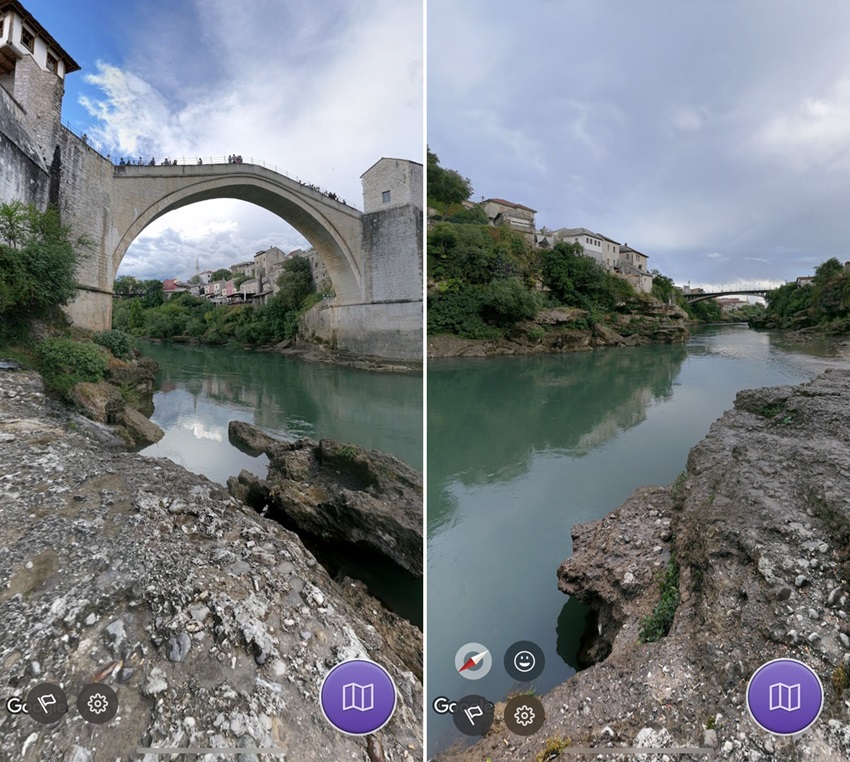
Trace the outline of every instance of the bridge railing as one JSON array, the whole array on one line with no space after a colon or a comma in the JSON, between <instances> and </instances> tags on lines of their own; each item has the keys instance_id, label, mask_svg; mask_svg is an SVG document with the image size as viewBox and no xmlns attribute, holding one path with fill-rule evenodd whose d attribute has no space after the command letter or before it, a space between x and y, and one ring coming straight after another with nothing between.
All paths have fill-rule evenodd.
<instances>
[{"instance_id":1,"label":"bridge railing","mask_svg":"<svg viewBox=\"0 0 850 762\"><path fill-rule=\"evenodd\" d=\"M128 160L122 156L117 160L111 159L115 166L161 167L166 166L212 166L226 164L240 164L258 166L272 171L345 205L350 206L335 193L313 183L308 182L282 168L251 156L247 157L239 156L200 156L190 157L182 156L173 158L168 157L158 160L154 158L147 159L141 158Z\"/></svg>"}]
</instances>

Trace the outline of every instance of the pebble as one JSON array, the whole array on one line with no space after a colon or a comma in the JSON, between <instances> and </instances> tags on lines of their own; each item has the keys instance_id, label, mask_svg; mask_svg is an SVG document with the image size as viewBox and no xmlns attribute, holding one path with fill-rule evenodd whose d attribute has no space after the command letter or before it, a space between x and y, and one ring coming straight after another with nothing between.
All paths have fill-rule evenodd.
<instances>
[{"instance_id":1,"label":"pebble","mask_svg":"<svg viewBox=\"0 0 850 762\"><path fill-rule=\"evenodd\" d=\"M850 648L850 638L844 632L839 633L839 638L842 644L846 648Z\"/></svg>"},{"instance_id":2,"label":"pebble","mask_svg":"<svg viewBox=\"0 0 850 762\"><path fill-rule=\"evenodd\" d=\"M796 587L800 588L808 583L808 578L803 575L798 575L795 579L794 583Z\"/></svg>"},{"instance_id":3,"label":"pebble","mask_svg":"<svg viewBox=\"0 0 850 762\"><path fill-rule=\"evenodd\" d=\"M182 632L176 637L170 638L167 644L166 651L166 655L169 660L173 662L180 662L184 661L191 647L191 639L187 632Z\"/></svg>"},{"instance_id":4,"label":"pebble","mask_svg":"<svg viewBox=\"0 0 850 762\"><path fill-rule=\"evenodd\" d=\"M711 748L716 748L718 742L716 730L712 729L706 729L704 732L703 746Z\"/></svg>"},{"instance_id":5,"label":"pebble","mask_svg":"<svg viewBox=\"0 0 850 762\"><path fill-rule=\"evenodd\" d=\"M153 668L145 685L144 692L151 696L163 692L167 689L167 682L164 674L160 668Z\"/></svg>"}]
</instances>

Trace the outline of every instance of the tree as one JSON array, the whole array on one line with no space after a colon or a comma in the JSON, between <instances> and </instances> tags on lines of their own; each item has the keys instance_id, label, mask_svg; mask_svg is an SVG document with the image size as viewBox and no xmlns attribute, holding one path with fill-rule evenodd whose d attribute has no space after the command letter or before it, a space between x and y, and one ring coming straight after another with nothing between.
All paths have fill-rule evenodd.
<instances>
[{"instance_id":1,"label":"tree","mask_svg":"<svg viewBox=\"0 0 850 762\"><path fill-rule=\"evenodd\" d=\"M283 264L282 272L277 281L278 291L265 307L265 315L271 332L277 339L294 337L297 333L299 316L305 305L305 299L315 290L310 263L306 258L297 256L288 258Z\"/></svg>"},{"instance_id":2,"label":"tree","mask_svg":"<svg viewBox=\"0 0 850 762\"><path fill-rule=\"evenodd\" d=\"M461 176L457 171L440 167L438 156L428 149L427 154L427 195L429 203L435 206L441 206L444 213L451 204L457 204L468 199L472 194L472 186L470 180Z\"/></svg>"},{"instance_id":3,"label":"tree","mask_svg":"<svg viewBox=\"0 0 850 762\"><path fill-rule=\"evenodd\" d=\"M113 287L113 293L125 296L141 295L144 291L144 287L143 283L134 277L129 275L122 275L115 279Z\"/></svg>"},{"instance_id":4,"label":"tree","mask_svg":"<svg viewBox=\"0 0 850 762\"><path fill-rule=\"evenodd\" d=\"M143 294L142 303L145 308L155 307L164 303L164 297L162 281L151 279L143 282Z\"/></svg>"},{"instance_id":5,"label":"tree","mask_svg":"<svg viewBox=\"0 0 850 762\"><path fill-rule=\"evenodd\" d=\"M836 276L844 271L844 267L837 258L833 257L818 265L815 270L814 283L815 287L823 287Z\"/></svg>"},{"instance_id":6,"label":"tree","mask_svg":"<svg viewBox=\"0 0 850 762\"><path fill-rule=\"evenodd\" d=\"M277 281L279 289L276 297L280 297L281 304L287 311L297 311L301 309L304 299L315 290L310 263L305 257L294 256L286 260L282 267L282 272Z\"/></svg>"},{"instance_id":7,"label":"tree","mask_svg":"<svg viewBox=\"0 0 850 762\"><path fill-rule=\"evenodd\" d=\"M231 279L232 275L231 271L225 268L221 268L212 273L211 280L213 282L223 280L227 280Z\"/></svg>"},{"instance_id":8,"label":"tree","mask_svg":"<svg viewBox=\"0 0 850 762\"><path fill-rule=\"evenodd\" d=\"M676 294L676 289L672 279L661 274L657 270L652 273L654 275L651 292L652 296L666 303L670 303Z\"/></svg>"},{"instance_id":9,"label":"tree","mask_svg":"<svg viewBox=\"0 0 850 762\"><path fill-rule=\"evenodd\" d=\"M87 243L81 239L72 244L69 229L61 224L57 212L52 207L42 212L32 205L25 206L18 201L0 205L0 309L0 322L13 322L20 318L43 316L56 307L69 303L76 294L75 273L79 254L74 250L83 248Z\"/></svg>"}]
</instances>

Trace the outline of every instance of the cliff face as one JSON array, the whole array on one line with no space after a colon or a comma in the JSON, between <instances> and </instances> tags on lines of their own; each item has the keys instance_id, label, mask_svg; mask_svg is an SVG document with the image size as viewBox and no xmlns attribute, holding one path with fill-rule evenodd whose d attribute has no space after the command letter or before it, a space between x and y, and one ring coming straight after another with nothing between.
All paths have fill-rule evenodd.
<instances>
[{"instance_id":1,"label":"cliff face","mask_svg":"<svg viewBox=\"0 0 850 762\"><path fill-rule=\"evenodd\" d=\"M0 661L5 675L0 700L25 693L40 682L61 683L71 702L70 712L54 725L39 725L24 714L0 713L0 747L9 759L86 761L125 758L136 746L284 747L287 759L421 759L421 684L362 610L374 617L379 604L367 596L340 590L293 533L259 516L216 485L172 463L130 454L105 426L73 414L44 397L38 375L0 371L0 500L0 565L4 571L0 597ZM372 657L388 670L400 692L395 716L367 749L367 739L339 734L322 717L317 694L326 671L341 660ZM117 692L120 713L108 725L85 724L73 704L81 686L99 680Z\"/></svg>"},{"instance_id":2,"label":"cliff face","mask_svg":"<svg viewBox=\"0 0 850 762\"><path fill-rule=\"evenodd\" d=\"M850 760L850 449L850 371L832 370L805 385L740 392L732 409L713 425L707 437L690 452L686 477L671 488L642 489L605 519L573 529L574 555L557 570L560 588L597 608L599 636L588 653L597 663L542 697L548 721L541 733L524 740L507 732L501 719L469 753L457 749L438 759L556 760L558 745L595 746L710 747L721 760ZM765 733L749 717L744 696L749 678L762 663L783 656L805 662L818 674L826 694L822 714L811 730L795 741ZM641 619L651 613L660 597L658 580L673 551L679 566L679 602L669 634L655 643L639 644Z\"/></svg>"}]
</instances>

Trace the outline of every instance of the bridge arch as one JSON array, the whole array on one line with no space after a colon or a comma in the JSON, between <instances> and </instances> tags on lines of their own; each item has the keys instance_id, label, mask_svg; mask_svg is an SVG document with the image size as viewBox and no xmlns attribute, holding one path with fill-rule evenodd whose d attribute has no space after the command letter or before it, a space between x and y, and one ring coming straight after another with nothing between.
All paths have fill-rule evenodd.
<instances>
[{"instance_id":1,"label":"bridge arch","mask_svg":"<svg viewBox=\"0 0 850 762\"><path fill-rule=\"evenodd\" d=\"M363 301L363 283L361 253L361 213L287 177L259 166L241 164L236 165L162 166L152 167L116 166L113 188L113 224L117 240L112 253L109 288L130 245L147 226L167 213L198 202L215 199L232 199L244 201L266 209L294 227L316 250L324 262L335 291L337 304L354 304Z\"/></svg>"}]
</instances>

